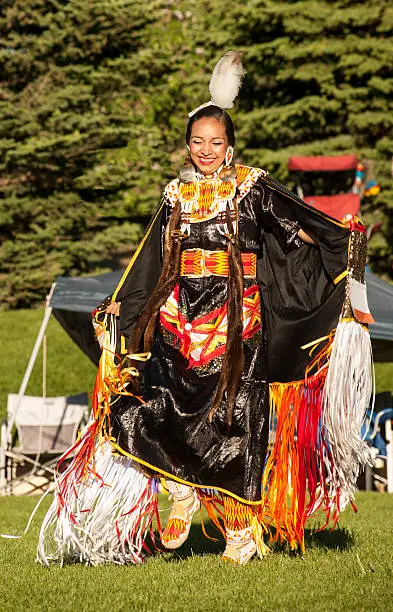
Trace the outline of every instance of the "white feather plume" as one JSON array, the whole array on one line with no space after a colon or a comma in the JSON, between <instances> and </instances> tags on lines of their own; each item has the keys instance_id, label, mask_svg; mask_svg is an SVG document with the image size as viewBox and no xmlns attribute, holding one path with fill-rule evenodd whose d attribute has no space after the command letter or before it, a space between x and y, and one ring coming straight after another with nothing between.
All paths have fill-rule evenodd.
<instances>
[{"instance_id":1,"label":"white feather plume","mask_svg":"<svg viewBox=\"0 0 393 612\"><path fill-rule=\"evenodd\" d=\"M211 99L213 104L225 109L232 108L240 89L243 77L245 73L242 65L240 52L233 51L229 51L222 57L216 65L213 71L209 86L209 90L211 95Z\"/></svg>"}]
</instances>

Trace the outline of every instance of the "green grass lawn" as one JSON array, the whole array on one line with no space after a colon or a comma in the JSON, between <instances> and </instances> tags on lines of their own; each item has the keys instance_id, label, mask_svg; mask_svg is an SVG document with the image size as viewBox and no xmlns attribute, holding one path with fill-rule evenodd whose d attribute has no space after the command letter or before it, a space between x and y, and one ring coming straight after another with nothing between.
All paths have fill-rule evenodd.
<instances>
[{"instance_id":1,"label":"green grass lawn","mask_svg":"<svg viewBox=\"0 0 393 612\"><path fill-rule=\"evenodd\" d=\"M288 610L334 611L393 610L392 586L393 574L393 495L373 493L359 493L357 500L358 514L347 508L336 531L308 535L305 555L296 554L278 546L265 560L254 559L246 566L238 568L223 564L220 557L224 542L212 542L203 537L197 521L193 527L189 540L178 552L156 554L140 566L106 566L95 568L77 565L47 569L35 564L35 551L39 527L45 508L40 509L29 533L19 541L0 540L1 585L0 590L0 610L5 611L130 611L236 611L260 610L265 611ZM0 499L0 531L7 533L21 532L37 497ZM169 506L165 497L162 505Z\"/></svg>"},{"instance_id":2,"label":"green grass lawn","mask_svg":"<svg viewBox=\"0 0 393 612\"><path fill-rule=\"evenodd\" d=\"M1 587L0 598L0 611L38 610L43 611L124 611L142 610L191 611L296 610L357 610L393 610L392 586L393 582L393 496L386 494L360 493L358 497L359 514L355 515L350 509L344 513L338 531L309 535L305 555L291 553L285 548L275 547L273 554L263 561L256 559L243 568L236 568L222 564L220 557L224 542L212 542L202 537L199 525L194 525L189 540L180 551L153 556L143 566L90 568L85 566L45 569L35 564L35 551L40 521L48 504L46 499L29 533L20 541L0 540ZM43 315L41 310L2 312L3 333L3 349L0 356L0 417L5 415L7 393L18 391ZM95 368L68 337L53 317L48 328L48 362L47 395L60 395L93 390ZM21 532L36 501L35 497L19 498L0 498L0 531L4 533ZM393 364L377 364L377 391L393 390ZM27 393L40 395L42 387L42 360L39 356Z\"/></svg>"},{"instance_id":3,"label":"green grass lawn","mask_svg":"<svg viewBox=\"0 0 393 612\"><path fill-rule=\"evenodd\" d=\"M4 418L6 414L7 393L17 393L23 378L42 320L44 313L43 308L34 310L0 311L3 330L3 348L0 354L0 418ZM47 396L70 395L80 392L85 391L90 393L93 389L96 368L87 356L86 357L52 316L49 322L47 330ZM27 391L29 395L42 395L42 351L40 351L31 378Z\"/></svg>"}]
</instances>

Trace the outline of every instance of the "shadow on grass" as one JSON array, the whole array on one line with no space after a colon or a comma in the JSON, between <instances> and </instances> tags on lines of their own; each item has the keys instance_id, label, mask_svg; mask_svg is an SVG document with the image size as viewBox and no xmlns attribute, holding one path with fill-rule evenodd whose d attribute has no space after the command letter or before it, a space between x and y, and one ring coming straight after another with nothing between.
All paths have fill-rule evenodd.
<instances>
[{"instance_id":1,"label":"shadow on grass","mask_svg":"<svg viewBox=\"0 0 393 612\"><path fill-rule=\"evenodd\" d=\"M332 549L340 551L345 551L353 548L356 542L353 533L346 528L337 527L332 530L327 529L320 531L314 531L310 529L305 529L305 548L323 548Z\"/></svg>"},{"instance_id":2,"label":"shadow on grass","mask_svg":"<svg viewBox=\"0 0 393 612\"><path fill-rule=\"evenodd\" d=\"M209 523L206 527L208 535L217 539L209 540L202 532L200 525L196 524L191 526L190 534L187 540L179 549L171 551L166 551L163 547L161 553L165 554L167 562L177 562L192 557L202 557L208 555L222 555L225 547L225 542L223 536ZM305 529L305 550L322 549L341 551L346 551L354 547L355 543L355 537L348 529L338 527L333 530L329 530L317 531L309 529ZM304 554L299 550L291 551L288 545L274 542L268 545L273 553L283 552L289 556L301 556Z\"/></svg>"},{"instance_id":3,"label":"shadow on grass","mask_svg":"<svg viewBox=\"0 0 393 612\"><path fill-rule=\"evenodd\" d=\"M153 553L155 555L164 553L168 562L176 562L180 560L184 560L190 557L200 557L208 555L221 555L225 547L225 542L222 534L215 529L211 524L206 524L206 530L209 536L215 539L208 539L203 533L200 524L192 524L189 536L185 543L179 549L173 550L166 550L160 543L159 533L155 533L156 541L161 550Z\"/></svg>"},{"instance_id":4,"label":"shadow on grass","mask_svg":"<svg viewBox=\"0 0 393 612\"><path fill-rule=\"evenodd\" d=\"M201 556L213 554L222 554L225 547L225 543L223 535L211 524L207 523L205 527L206 531L211 539L208 539L203 533L200 525L192 525L191 528L189 537L182 547L178 552L181 558L185 558L191 556Z\"/></svg>"}]
</instances>

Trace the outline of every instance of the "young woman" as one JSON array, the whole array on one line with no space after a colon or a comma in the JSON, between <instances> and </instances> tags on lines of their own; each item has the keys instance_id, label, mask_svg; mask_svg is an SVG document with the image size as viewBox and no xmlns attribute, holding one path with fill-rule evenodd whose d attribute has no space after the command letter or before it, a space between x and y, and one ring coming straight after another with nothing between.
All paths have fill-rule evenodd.
<instances>
[{"instance_id":1,"label":"young woman","mask_svg":"<svg viewBox=\"0 0 393 612\"><path fill-rule=\"evenodd\" d=\"M223 559L242 565L256 553L265 554L264 532L302 548L306 518L322 508L332 520L353 496L360 464L366 462L369 452L360 437L360 425L371 389L369 338L364 325L370 319L366 304L355 297L349 303L350 279L362 296L365 239L362 225L354 223L351 229L306 205L269 176L265 170L233 164L234 128L229 114L215 100L192 112L185 134L189 157L178 178L167 185L160 205L139 248L110 302L95 318L105 324L105 344L95 392L94 419L78 443L76 457L58 483L58 496L43 526L39 555L44 564L52 559L78 558L91 563L140 561L156 506L156 481L162 477L173 499L171 514L160 539L167 549L179 548L187 538L194 513L203 505L218 526L215 510L222 516L226 543ZM221 59L227 72L240 71L237 54L230 54ZM105 498L106 484L114 489L115 509ZM363 363L350 364L351 350L363 353ZM56 542L54 554L48 552L49 539ZM97 536L97 522L107 527ZM64 530L70 533L66 550Z\"/></svg>"}]
</instances>

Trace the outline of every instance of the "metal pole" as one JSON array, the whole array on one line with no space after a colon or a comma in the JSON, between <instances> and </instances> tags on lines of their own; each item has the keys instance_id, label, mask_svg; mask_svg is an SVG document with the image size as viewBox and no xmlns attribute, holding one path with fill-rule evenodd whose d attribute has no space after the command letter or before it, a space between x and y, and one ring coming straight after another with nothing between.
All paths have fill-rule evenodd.
<instances>
[{"instance_id":1,"label":"metal pole","mask_svg":"<svg viewBox=\"0 0 393 612\"><path fill-rule=\"evenodd\" d=\"M19 390L15 408L7 425L6 440L8 440L12 430L21 402L26 390L42 341L52 312L52 307L49 305L56 285L54 282L46 299L46 307L44 316L29 362L23 379Z\"/></svg>"},{"instance_id":2,"label":"metal pole","mask_svg":"<svg viewBox=\"0 0 393 612\"><path fill-rule=\"evenodd\" d=\"M385 434L387 445L387 458L386 462L387 480L387 493L393 493L393 442L392 427L392 423L390 419L388 419L385 424Z\"/></svg>"}]
</instances>

